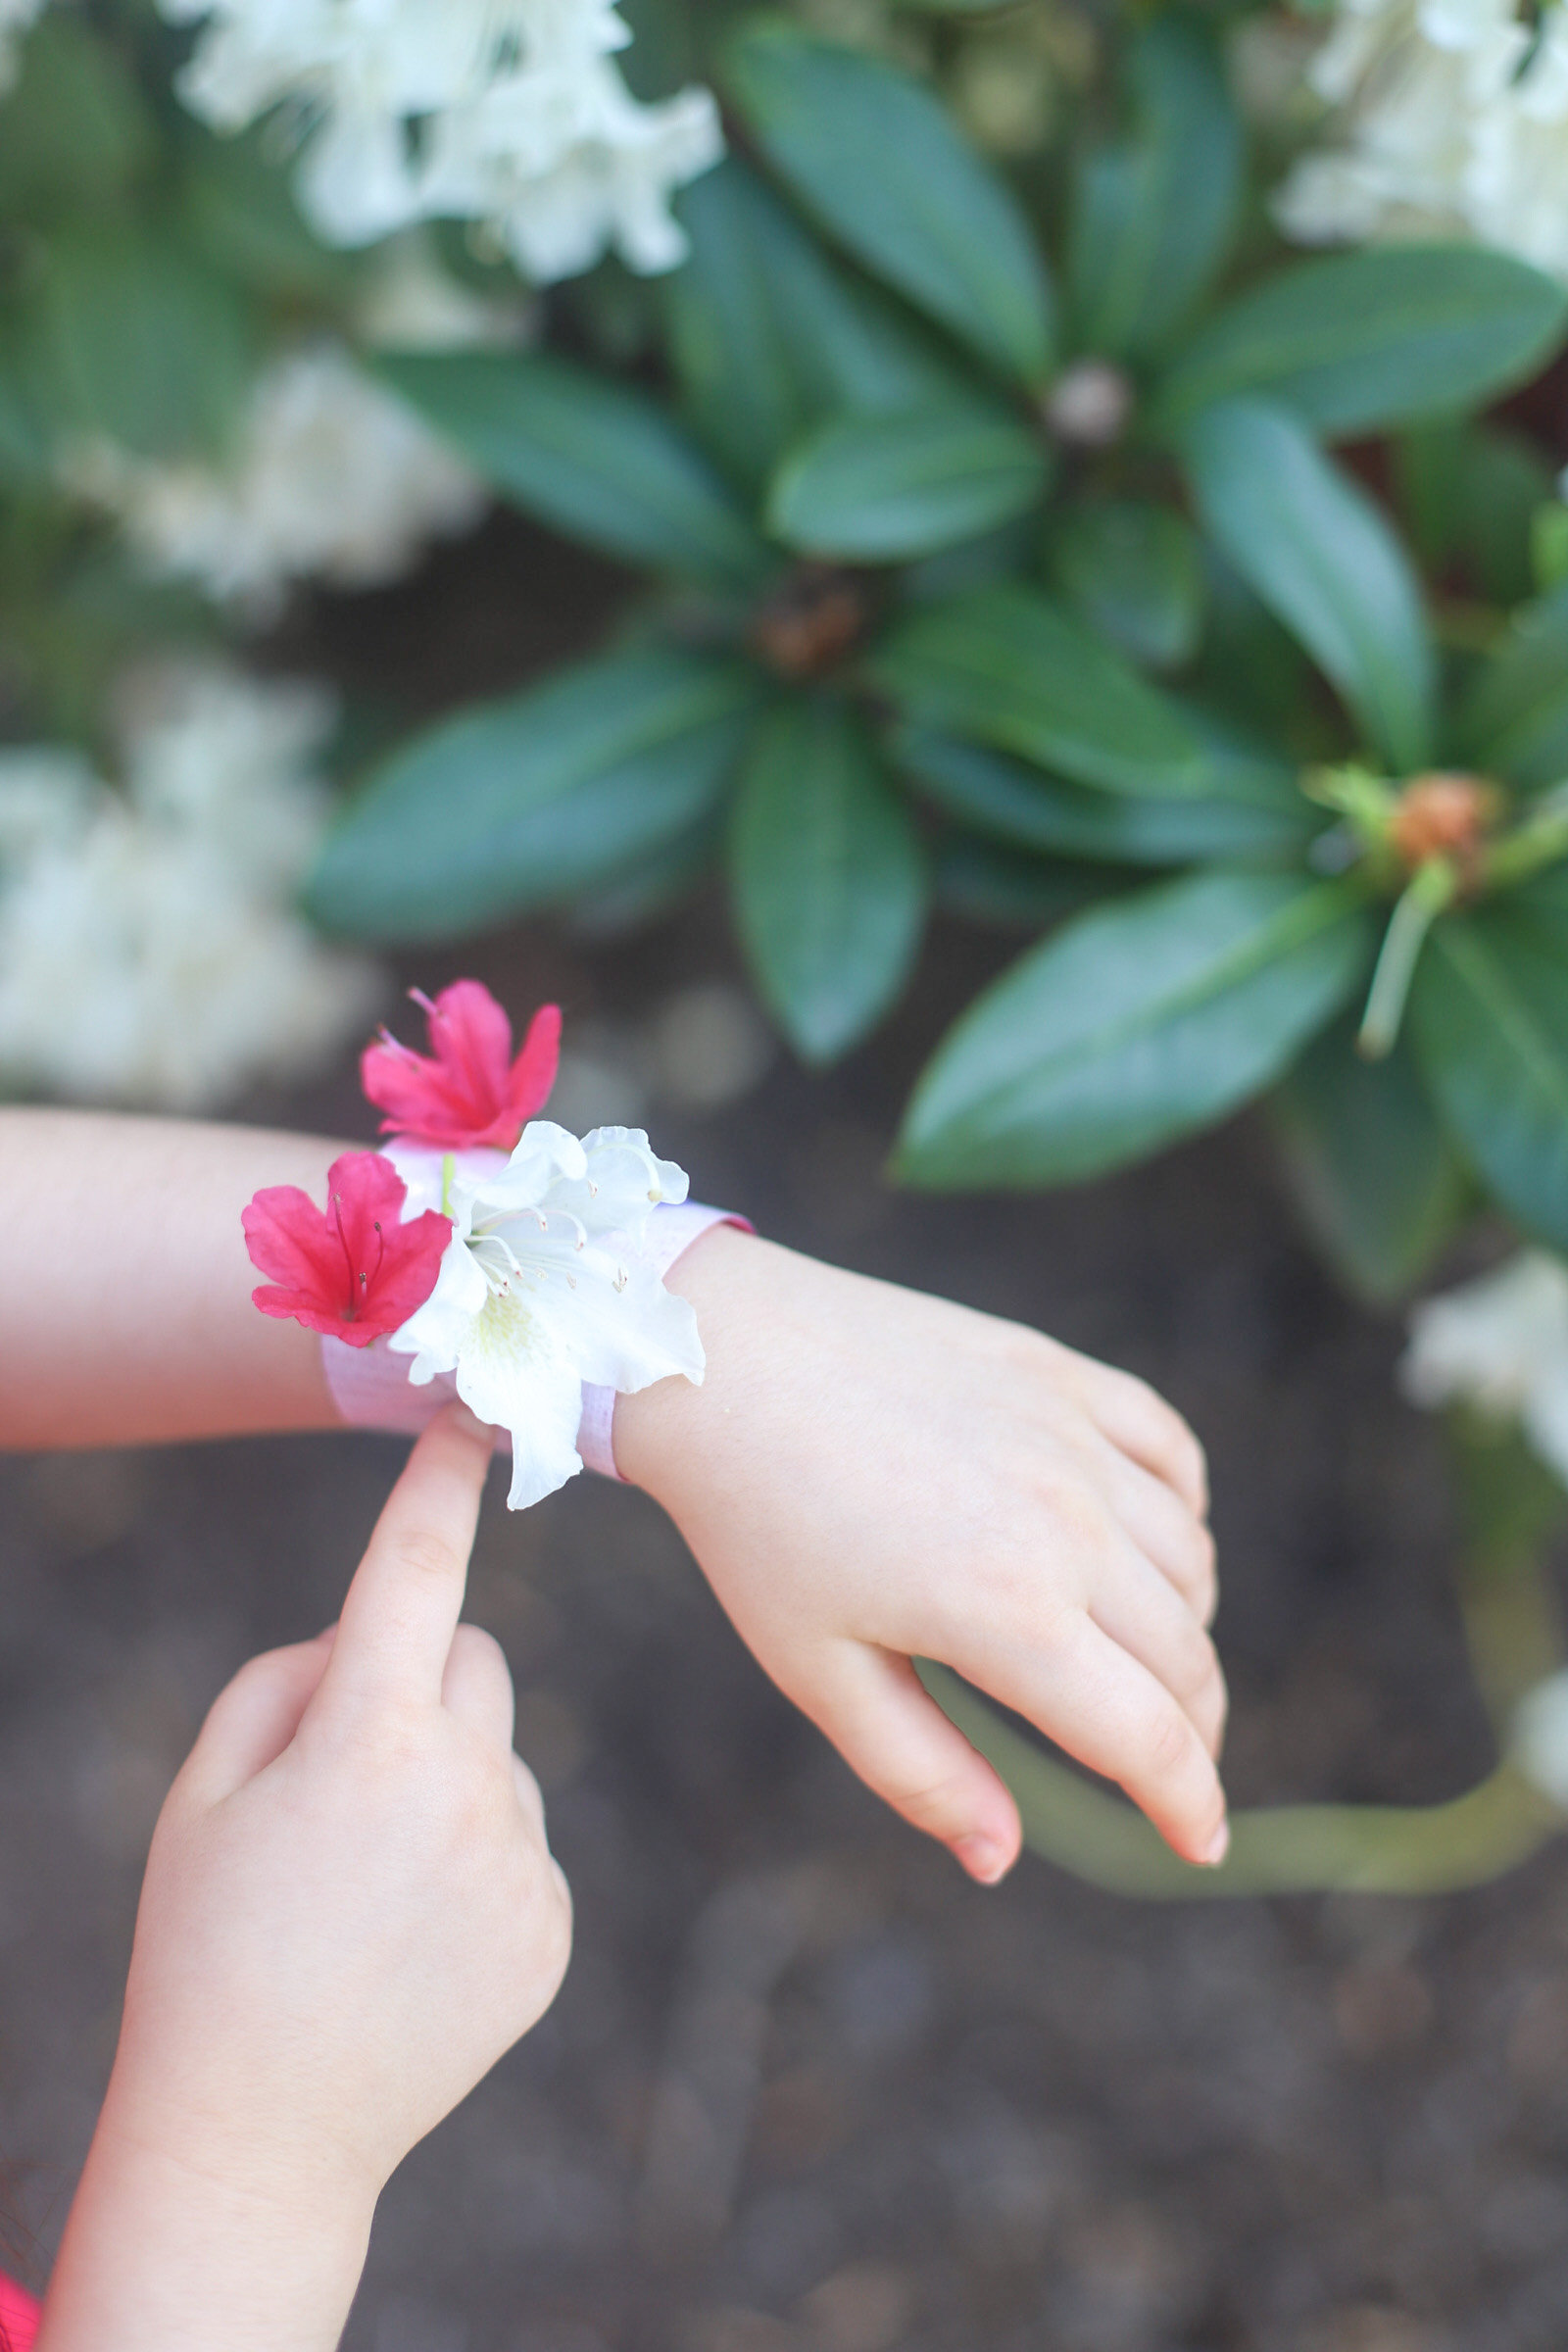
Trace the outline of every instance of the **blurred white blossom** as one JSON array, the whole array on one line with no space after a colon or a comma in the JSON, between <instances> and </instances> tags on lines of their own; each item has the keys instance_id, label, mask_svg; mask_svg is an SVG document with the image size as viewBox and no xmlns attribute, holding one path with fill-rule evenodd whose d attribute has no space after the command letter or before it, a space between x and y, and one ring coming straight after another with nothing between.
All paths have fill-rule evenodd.
<instances>
[{"instance_id":1,"label":"blurred white blossom","mask_svg":"<svg viewBox=\"0 0 1568 2352\"><path fill-rule=\"evenodd\" d=\"M1568 278L1568 24L1560 7L1547 7L1533 24L1507 0L1342 0L1332 30L1309 68L1309 83L1331 110L1326 143L1299 159L1276 199L1276 215L1286 234L1306 242L1438 234L1468 234Z\"/></svg>"},{"instance_id":2,"label":"blurred white blossom","mask_svg":"<svg viewBox=\"0 0 1568 2352\"><path fill-rule=\"evenodd\" d=\"M427 539L471 528L487 502L476 476L400 401L365 373L342 345L321 341L277 359L259 378L232 457L225 466L195 459L168 462L141 459L103 441L70 450L61 466L68 487L116 517L133 553L153 577L192 579L214 598L233 602L258 622L273 618L291 583L309 576L355 589L388 583L408 568Z\"/></svg>"},{"instance_id":3,"label":"blurred white blossom","mask_svg":"<svg viewBox=\"0 0 1568 2352\"><path fill-rule=\"evenodd\" d=\"M532 299L517 290L510 301L491 298L457 280L441 263L430 231L421 225L389 238L367 267L367 274L353 312L352 324L359 341L374 350L434 352L515 345L529 338L534 325Z\"/></svg>"},{"instance_id":4,"label":"blurred white blossom","mask_svg":"<svg viewBox=\"0 0 1568 2352\"><path fill-rule=\"evenodd\" d=\"M22 40L42 10L46 0L0 0L0 94L12 86L17 74Z\"/></svg>"},{"instance_id":5,"label":"blurred white blossom","mask_svg":"<svg viewBox=\"0 0 1568 2352\"><path fill-rule=\"evenodd\" d=\"M1411 1400L1430 1408L1464 1401L1494 1417L1516 1420L1534 1448L1556 1475L1568 1484L1568 1266L1543 1251L1525 1251L1494 1272L1422 1303L1412 1312L1410 1345L1400 1367L1401 1386Z\"/></svg>"},{"instance_id":6,"label":"blurred white blossom","mask_svg":"<svg viewBox=\"0 0 1568 2352\"><path fill-rule=\"evenodd\" d=\"M0 749L0 1069L11 1082L73 1098L192 1110L230 1101L259 1077L307 1073L368 1022L384 983L368 959L323 949L293 907L292 897L318 840L330 804L314 762L334 716L331 698L310 687L251 681L221 669L149 671L131 683L122 710L122 792L112 791L82 756L50 747Z\"/></svg>"},{"instance_id":7,"label":"blurred white blossom","mask_svg":"<svg viewBox=\"0 0 1568 2352\"><path fill-rule=\"evenodd\" d=\"M1568 1814L1568 1672L1559 1671L1527 1693L1515 1709L1511 1730L1510 1760L1560 1810Z\"/></svg>"},{"instance_id":8,"label":"blurred white blossom","mask_svg":"<svg viewBox=\"0 0 1568 2352\"><path fill-rule=\"evenodd\" d=\"M167 18L205 23L180 87L187 105L220 130L234 131L281 107L306 135L297 191L310 223L330 244L365 245L417 220L445 217L482 220L529 275L542 282L582 270L612 244L635 270L666 270L682 257L685 243L667 209L671 190L716 162L722 147L711 94L694 88L654 106L633 99L611 57L631 38L610 0L159 0Z\"/></svg>"}]
</instances>

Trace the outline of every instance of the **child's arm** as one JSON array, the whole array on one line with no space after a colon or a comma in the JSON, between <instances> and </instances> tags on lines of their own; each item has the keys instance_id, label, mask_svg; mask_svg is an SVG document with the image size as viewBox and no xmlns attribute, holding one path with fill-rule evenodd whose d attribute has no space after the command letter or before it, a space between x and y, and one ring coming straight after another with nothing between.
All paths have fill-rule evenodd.
<instances>
[{"instance_id":1,"label":"child's arm","mask_svg":"<svg viewBox=\"0 0 1568 2352\"><path fill-rule=\"evenodd\" d=\"M1018 1326L838 1270L722 1228L694 1245L667 1279L695 1302L710 1368L701 1390L677 1378L616 1403L618 1467L670 1509L742 1634L769 1673L900 1813L948 1843L975 1878L1000 1878L1019 1850L1018 1814L1004 1785L919 1689L908 1659L925 1654L952 1665L1128 1790L1184 1856L1215 1859L1225 1805L1215 1766L1225 1712L1224 1685L1206 1632L1215 1594L1202 1453L1184 1422L1141 1383ZM0 1111L0 1446L81 1446L339 1424L312 1333L255 1312L238 1210L262 1185L295 1182L322 1200L326 1168L341 1147L294 1135L84 1114Z\"/></svg>"},{"instance_id":2,"label":"child's arm","mask_svg":"<svg viewBox=\"0 0 1568 2352\"><path fill-rule=\"evenodd\" d=\"M265 1431L341 1426L321 1370L320 1341L296 1324L264 1317L250 1303L258 1279L239 1228L241 1208L262 1186L295 1183L324 1201L326 1170L342 1146L288 1133L108 1114L9 1108L0 1110L0 1447L32 1449L125 1445Z\"/></svg>"},{"instance_id":3,"label":"child's arm","mask_svg":"<svg viewBox=\"0 0 1568 2352\"><path fill-rule=\"evenodd\" d=\"M107 2097L47 2297L38 2352L330 2352L348 2317L377 2195L392 2170L549 2006L564 1973L570 1941L570 1895L548 1851L538 1789L512 1750L513 1692L504 1658L490 1638L457 1623L491 1437L454 1405L422 1437L383 1514L331 1636L252 1661L220 1697L160 1816L143 1891L121 2038Z\"/></svg>"}]
</instances>

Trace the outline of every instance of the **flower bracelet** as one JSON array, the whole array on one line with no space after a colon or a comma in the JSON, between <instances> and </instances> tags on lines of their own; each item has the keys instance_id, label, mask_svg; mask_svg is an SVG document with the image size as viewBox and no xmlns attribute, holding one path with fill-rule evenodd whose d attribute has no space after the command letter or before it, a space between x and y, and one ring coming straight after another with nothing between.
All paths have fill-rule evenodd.
<instances>
[{"instance_id":1,"label":"flower bracelet","mask_svg":"<svg viewBox=\"0 0 1568 2352\"><path fill-rule=\"evenodd\" d=\"M343 1153L330 1167L324 1212L297 1186L259 1191L242 1215L248 1250L269 1283L252 1293L257 1307L320 1333L327 1384L347 1423L414 1433L455 1393L483 1421L509 1433L514 1456L509 1508L526 1508L589 1465L616 1478L612 1429L614 1399L677 1373L700 1385L706 1364L693 1307L662 1280L683 1250L713 1223L746 1221L688 1202L685 1171L654 1154L642 1130L603 1127L580 1139L535 1115L555 1084L562 1023L558 1006L540 1008L514 1060L509 1017L479 983L460 980L425 1006L431 1054L424 1057L384 1034L361 1059L365 1094L384 1113L385 1151Z\"/></svg>"}]
</instances>

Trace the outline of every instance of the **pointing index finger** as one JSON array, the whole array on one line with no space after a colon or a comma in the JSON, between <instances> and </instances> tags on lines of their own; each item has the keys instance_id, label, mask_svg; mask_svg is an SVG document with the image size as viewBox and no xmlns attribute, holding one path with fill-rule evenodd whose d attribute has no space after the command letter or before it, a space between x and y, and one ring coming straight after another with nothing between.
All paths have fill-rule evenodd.
<instances>
[{"instance_id":1,"label":"pointing index finger","mask_svg":"<svg viewBox=\"0 0 1568 2352\"><path fill-rule=\"evenodd\" d=\"M465 1597L468 1562L494 1436L460 1402L442 1409L421 1436L389 1497L345 1598L333 1653L320 1687L325 1702L342 1693L440 1704L443 1676Z\"/></svg>"}]
</instances>

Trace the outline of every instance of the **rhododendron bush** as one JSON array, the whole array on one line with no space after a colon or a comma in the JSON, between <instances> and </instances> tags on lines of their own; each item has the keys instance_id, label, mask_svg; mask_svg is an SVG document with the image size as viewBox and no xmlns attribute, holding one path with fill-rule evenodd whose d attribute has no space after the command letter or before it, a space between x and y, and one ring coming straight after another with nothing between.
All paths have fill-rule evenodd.
<instances>
[{"instance_id":1,"label":"rhododendron bush","mask_svg":"<svg viewBox=\"0 0 1568 2352\"><path fill-rule=\"evenodd\" d=\"M718 872L759 1000L802 1059L818 1066L865 1045L903 996L937 912L1011 930L1018 954L937 1043L896 1139L897 1175L941 1190L1081 1183L1263 1103L1300 1214L1345 1281L1383 1303L1431 1282L1461 1234L1515 1237L1534 1253L1417 1335L1410 1391L1565 1463L1559 1255L1568 1255L1568 70L1559 10L1416 0L1104 10L1082 0L822 0L766 15L692 0L608 0L0 1L0 1073L21 1090L202 1102L364 1035L380 980L372 956L574 909L668 919ZM415 726L323 791L332 746L265 760L211 739L226 784L195 814L177 744L132 717L176 650L269 725L232 664L312 582L347 594L396 578L498 503L613 562L624 577L573 661ZM544 1015L514 1052L504 1015L451 990L428 1004L428 1053L384 1038L365 1054L367 1089L400 1136L463 1109L473 1148L515 1152L547 1090L558 1038ZM563 1144L499 1194L456 1190L444 1207L464 1248L421 1309L420 1363L462 1363L529 1215L583 1177ZM277 1292L394 1298L414 1229L371 1273L359 1180L346 1174L315 1241L277 1242ZM240 1017L279 971L270 1054ZM173 927L156 911L201 897L236 916ZM226 1009L162 1050L179 1004Z\"/></svg>"}]
</instances>

